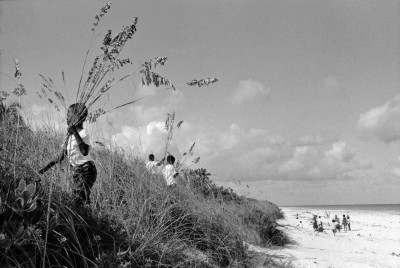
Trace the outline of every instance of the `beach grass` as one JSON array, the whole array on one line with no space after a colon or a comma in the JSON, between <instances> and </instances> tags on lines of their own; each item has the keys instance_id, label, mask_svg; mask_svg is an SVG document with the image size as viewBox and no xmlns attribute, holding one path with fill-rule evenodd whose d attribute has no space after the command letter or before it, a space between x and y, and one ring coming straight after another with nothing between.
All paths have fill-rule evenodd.
<instances>
[{"instance_id":1,"label":"beach grass","mask_svg":"<svg viewBox=\"0 0 400 268\"><path fill-rule=\"evenodd\" d=\"M83 207L75 203L72 193L71 172L67 161L40 176L36 171L56 156L65 136L53 126L36 127L34 131L18 117L18 108L15 115L2 115L0 135L0 172L1 176L0 235L0 267L90 267L250 267L254 255L249 251L248 244L263 246L282 245L288 242L287 236L277 228L276 220L282 217L281 211L275 204L265 201L259 201L238 195L230 189L219 187L208 176L205 170L182 170L176 189L168 189L161 175L148 173L143 159L134 153L128 153L115 145L109 146L97 145L92 148L92 156L98 168L98 176L91 195L92 205Z\"/></svg>"}]
</instances>

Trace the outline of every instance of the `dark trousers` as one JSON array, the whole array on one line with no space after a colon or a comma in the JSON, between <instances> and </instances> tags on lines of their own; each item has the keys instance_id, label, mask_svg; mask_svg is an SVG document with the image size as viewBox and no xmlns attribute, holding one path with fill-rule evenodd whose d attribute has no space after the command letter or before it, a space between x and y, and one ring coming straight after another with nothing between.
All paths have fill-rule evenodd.
<instances>
[{"instance_id":1,"label":"dark trousers","mask_svg":"<svg viewBox=\"0 0 400 268\"><path fill-rule=\"evenodd\" d=\"M95 182L97 177L97 172L96 167L93 161L88 161L74 169L73 178L75 185L73 191L78 203L84 202L82 203L90 204L90 190Z\"/></svg>"}]
</instances>

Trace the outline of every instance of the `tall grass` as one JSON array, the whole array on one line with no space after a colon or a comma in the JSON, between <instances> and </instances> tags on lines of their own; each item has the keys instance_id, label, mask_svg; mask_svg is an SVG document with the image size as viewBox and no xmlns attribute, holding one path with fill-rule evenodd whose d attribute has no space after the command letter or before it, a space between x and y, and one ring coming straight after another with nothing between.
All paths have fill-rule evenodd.
<instances>
[{"instance_id":1,"label":"tall grass","mask_svg":"<svg viewBox=\"0 0 400 268\"><path fill-rule=\"evenodd\" d=\"M2 146L0 152L1 194L0 217L0 267L49 267L53 266L70 267L249 267L251 262L249 253L245 242L264 246L284 244L287 240L286 236L278 231L275 220L282 216L278 207L271 203L257 201L239 196L229 189L218 187L212 182L205 170L193 171L182 171L176 189L168 189L161 175L149 173L145 167L144 160L134 154L128 154L116 147L99 146L92 149L92 155L99 169L98 178L93 188L91 207L76 207L68 182L71 176L67 162L49 171L42 177L35 172L58 151L64 136L49 127L33 131L26 127L20 127L17 144L15 124L7 119L1 121L0 140ZM21 205L16 192L22 180L37 187L24 204L36 204L33 210L27 210L25 205L16 208L15 203ZM13 159L15 150L17 152L15 162Z\"/></svg>"}]
</instances>

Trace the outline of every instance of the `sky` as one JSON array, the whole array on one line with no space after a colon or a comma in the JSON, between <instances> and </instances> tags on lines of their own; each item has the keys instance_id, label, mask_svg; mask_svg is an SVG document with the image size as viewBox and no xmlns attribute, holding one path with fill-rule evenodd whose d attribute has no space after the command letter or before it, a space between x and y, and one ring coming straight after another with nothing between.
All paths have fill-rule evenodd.
<instances>
[{"instance_id":1,"label":"sky","mask_svg":"<svg viewBox=\"0 0 400 268\"><path fill-rule=\"evenodd\" d=\"M92 62L108 29L115 33L138 16L138 31L123 50L122 57L134 59L135 63L116 73L115 78L133 70L142 62L158 56L168 56L168 64L157 70L177 84L177 91L168 89L123 108L106 113L97 123L87 125L94 139L106 144L111 141L145 158L150 152L161 158L165 149L166 132L164 125L167 113L175 112L177 121L185 121L176 131L168 151L180 159L195 141L194 156L185 163L192 168L206 167L216 183L233 189L246 196L271 201L281 206L297 205L366 204L400 203L400 48L400 1L346 1L342 0L322 1L307 0L295 1L223 1L185 1L181 0L155 1L114 1L108 13L101 18L93 43L89 45L94 17L105 3L101 1L0 1L0 71L10 76L14 74L14 58L19 60L22 74L21 81L29 93L20 99L26 118L32 121L65 126L65 111L57 112L50 103L38 97L42 82L39 74L52 78L71 104L76 93L86 52L90 46L88 62ZM113 92L103 98L99 104L107 110L150 93L155 88L141 86L140 76L134 76L119 84ZM185 82L206 77L218 77L220 81L207 87L188 87ZM0 81L1 90L12 91L16 84L3 74ZM201 157L198 165L190 162L196 157ZM61 74L63 70L66 81L65 88Z\"/></svg>"}]
</instances>

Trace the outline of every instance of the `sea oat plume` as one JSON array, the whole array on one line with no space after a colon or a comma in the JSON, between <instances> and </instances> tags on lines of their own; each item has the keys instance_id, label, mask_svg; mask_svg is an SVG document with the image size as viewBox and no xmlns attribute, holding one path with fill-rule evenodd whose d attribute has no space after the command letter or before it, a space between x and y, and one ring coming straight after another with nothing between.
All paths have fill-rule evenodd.
<instances>
[{"instance_id":1,"label":"sea oat plume","mask_svg":"<svg viewBox=\"0 0 400 268\"><path fill-rule=\"evenodd\" d=\"M22 74L20 70L19 61L18 59L14 59L15 66L15 70L14 77L19 80Z\"/></svg>"},{"instance_id":2,"label":"sea oat plume","mask_svg":"<svg viewBox=\"0 0 400 268\"><path fill-rule=\"evenodd\" d=\"M211 84L219 81L219 79L217 78L205 78L207 79L202 79L198 80L194 79L191 81L187 83L187 85L192 86L197 85L198 87L207 86Z\"/></svg>"},{"instance_id":3,"label":"sea oat plume","mask_svg":"<svg viewBox=\"0 0 400 268\"><path fill-rule=\"evenodd\" d=\"M101 8L101 10L99 14L95 16L95 20L97 20L93 23L94 27L90 30L95 31L95 29L98 25L101 17L103 17L108 11L111 7L111 3L106 3L106 5L105 6Z\"/></svg>"}]
</instances>

